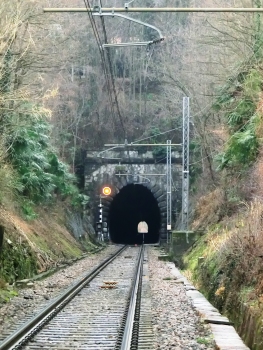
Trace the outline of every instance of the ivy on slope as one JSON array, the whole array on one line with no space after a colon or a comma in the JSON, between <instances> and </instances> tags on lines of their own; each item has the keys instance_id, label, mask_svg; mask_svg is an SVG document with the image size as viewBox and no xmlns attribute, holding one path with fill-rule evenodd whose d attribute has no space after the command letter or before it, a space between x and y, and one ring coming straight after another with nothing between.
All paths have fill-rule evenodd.
<instances>
[{"instance_id":1,"label":"ivy on slope","mask_svg":"<svg viewBox=\"0 0 263 350\"><path fill-rule=\"evenodd\" d=\"M262 77L258 68L250 68L249 70L239 73L235 79L229 79L229 80L226 86L222 91L213 107L216 111L220 111L224 114L229 131L230 137L225 146L224 150L221 154L217 155L216 159L219 164L219 169L230 168L237 168L249 166L257 157L259 145L259 140L257 134L257 129L261 120L257 107L260 97L262 81Z\"/></svg>"},{"instance_id":2,"label":"ivy on slope","mask_svg":"<svg viewBox=\"0 0 263 350\"><path fill-rule=\"evenodd\" d=\"M6 147L8 151L8 159L17 173L20 183L20 194L24 197L28 199L34 204L46 203L52 201L56 197L63 199L70 197L73 204L81 204L84 198L79 193L76 183L76 179L74 175L70 173L68 165L63 162L59 159L55 149L51 146L50 131L51 127L45 115L40 113L37 118L28 112L21 115L12 117L6 126L5 131L7 135L6 140ZM29 105L27 110L32 110Z\"/></svg>"}]
</instances>

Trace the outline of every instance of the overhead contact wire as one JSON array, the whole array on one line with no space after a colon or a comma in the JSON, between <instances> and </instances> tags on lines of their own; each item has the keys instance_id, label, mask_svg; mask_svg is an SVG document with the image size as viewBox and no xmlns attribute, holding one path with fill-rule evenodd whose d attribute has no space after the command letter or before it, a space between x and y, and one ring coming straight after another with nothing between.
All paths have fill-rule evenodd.
<instances>
[{"instance_id":1,"label":"overhead contact wire","mask_svg":"<svg viewBox=\"0 0 263 350\"><path fill-rule=\"evenodd\" d=\"M108 46L106 49L109 66L110 73L112 85L114 96L116 107L118 115L121 125L124 135L125 139L127 139L127 134L124 125L124 123L122 115L120 111L118 100L117 93L114 80L113 69L110 53ZM105 22L103 16L101 16L101 20L104 36L105 43L108 43L108 40L106 30ZM133 170L132 163L129 150L128 148L127 152L128 156L131 166L130 170L133 175ZM102 8L102 1L100 0L100 5Z\"/></svg>"},{"instance_id":2,"label":"overhead contact wire","mask_svg":"<svg viewBox=\"0 0 263 350\"><path fill-rule=\"evenodd\" d=\"M126 131L124 125L123 119L120 111L117 94L116 88L114 80L113 69L110 53L109 48L106 48L107 58L108 58L109 68L112 86L114 97L116 107L118 116L121 124L122 129L124 133L125 139L126 137ZM105 43L107 44L108 42L106 30L105 23L103 16L101 16L101 21L104 35ZM100 0L100 5L102 8L102 4Z\"/></svg>"},{"instance_id":3,"label":"overhead contact wire","mask_svg":"<svg viewBox=\"0 0 263 350\"><path fill-rule=\"evenodd\" d=\"M106 82L106 86L108 93L110 105L111 112L113 119L115 119L114 112L114 106L110 87L110 83L109 80L106 66L106 62L103 49L102 48L102 44L98 31L94 18L93 18L90 5L89 0L84 0L84 3L88 13L89 18L92 28L98 47L102 62L102 67L104 74Z\"/></svg>"}]
</instances>

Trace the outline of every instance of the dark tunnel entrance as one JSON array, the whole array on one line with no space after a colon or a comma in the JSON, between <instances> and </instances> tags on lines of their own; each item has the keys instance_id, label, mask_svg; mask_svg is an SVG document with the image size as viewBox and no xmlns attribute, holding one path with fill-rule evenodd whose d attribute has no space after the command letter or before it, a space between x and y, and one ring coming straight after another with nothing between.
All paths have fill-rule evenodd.
<instances>
[{"instance_id":1,"label":"dark tunnel entrance","mask_svg":"<svg viewBox=\"0 0 263 350\"><path fill-rule=\"evenodd\" d=\"M143 234L138 232L138 225L141 221L145 221L148 226L148 233L144 233L144 243L157 243L159 240L159 233L161 225L161 215L158 203L153 194L148 188L140 184L128 184L120 190L120 191L113 199L110 205L108 218L110 237L113 243L126 244L141 244L143 240Z\"/></svg>"}]
</instances>

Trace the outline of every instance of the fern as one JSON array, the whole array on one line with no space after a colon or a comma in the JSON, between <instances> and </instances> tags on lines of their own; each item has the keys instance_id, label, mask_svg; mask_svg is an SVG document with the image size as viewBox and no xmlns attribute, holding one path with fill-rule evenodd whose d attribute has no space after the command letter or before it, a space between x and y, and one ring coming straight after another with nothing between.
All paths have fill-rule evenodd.
<instances>
[{"instance_id":1,"label":"fern","mask_svg":"<svg viewBox=\"0 0 263 350\"><path fill-rule=\"evenodd\" d=\"M249 70L244 70L240 72L234 80L228 81L227 87L223 91L221 95L217 100L220 105L222 111L225 110L225 114L230 133L230 137L223 152L216 157L216 161L219 165L219 169L242 167L247 166L256 159L258 153L259 143L256 132L257 126L261 119L256 112L261 90L262 80L261 72L256 68L252 68ZM234 97L231 100L230 96Z\"/></svg>"},{"instance_id":2,"label":"fern","mask_svg":"<svg viewBox=\"0 0 263 350\"><path fill-rule=\"evenodd\" d=\"M34 203L38 203L50 201L54 198L54 194L63 196L63 198L69 196L74 197L74 202L79 193L78 189L75 185L76 180L74 175L70 173L68 165L59 160L55 150L50 145L50 125L42 118L35 119L35 116L29 115L21 116L19 123L16 117L10 123L8 130L7 147L9 150L9 159L17 173L23 188L23 195Z\"/></svg>"},{"instance_id":3,"label":"fern","mask_svg":"<svg viewBox=\"0 0 263 350\"><path fill-rule=\"evenodd\" d=\"M217 156L216 160L219 164L218 168L221 169L232 167L240 166L244 167L249 166L252 161L254 161L258 153L258 149L259 145L255 132L252 127L242 132L236 132L231 138L228 143L225 151Z\"/></svg>"},{"instance_id":4,"label":"fern","mask_svg":"<svg viewBox=\"0 0 263 350\"><path fill-rule=\"evenodd\" d=\"M228 116L228 120L227 124L232 128L236 127L237 125L241 125L241 124L243 120L242 115L241 117L240 113L236 112L231 112Z\"/></svg>"}]
</instances>

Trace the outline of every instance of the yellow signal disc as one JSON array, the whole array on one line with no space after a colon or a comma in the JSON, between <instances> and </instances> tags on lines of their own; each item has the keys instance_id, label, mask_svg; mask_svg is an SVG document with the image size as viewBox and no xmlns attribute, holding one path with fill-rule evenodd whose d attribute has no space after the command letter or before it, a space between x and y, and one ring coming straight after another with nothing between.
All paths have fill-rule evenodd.
<instances>
[{"instance_id":1,"label":"yellow signal disc","mask_svg":"<svg viewBox=\"0 0 263 350\"><path fill-rule=\"evenodd\" d=\"M102 188L104 189L102 190L103 194L107 196L111 194L111 188L107 186Z\"/></svg>"}]
</instances>

